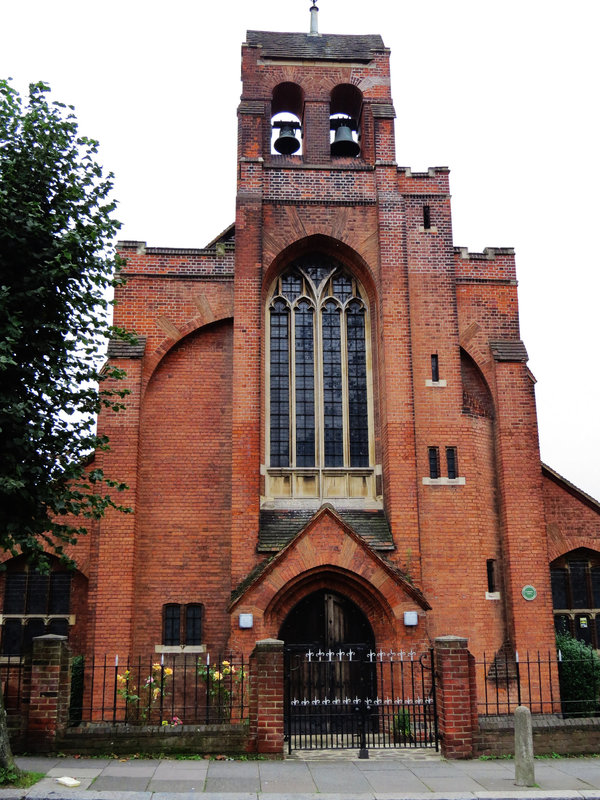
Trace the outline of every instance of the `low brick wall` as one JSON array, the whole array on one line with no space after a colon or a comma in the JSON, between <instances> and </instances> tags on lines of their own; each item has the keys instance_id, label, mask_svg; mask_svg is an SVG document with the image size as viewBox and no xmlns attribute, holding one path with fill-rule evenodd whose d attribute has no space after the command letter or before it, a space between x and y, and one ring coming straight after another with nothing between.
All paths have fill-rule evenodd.
<instances>
[{"instance_id":1,"label":"low brick wall","mask_svg":"<svg viewBox=\"0 0 600 800\"><path fill-rule=\"evenodd\" d=\"M82 755L104 753L124 754L141 753L157 754L161 753L176 754L237 754L246 752L248 745L248 725L242 723L228 724L190 725L170 727L92 724L68 729L56 742L56 749L61 752Z\"/></svg>"},{"instance_id":2,"label":"low brick wall","mask_svg":"<svg viewBox=\"0 0 600 800\"><path fill-rule=\"evenodd\" d=\"M555 753L563 755L600 753L600 718L564 719L558 715L534 715L532 721L534 754L538 755ZM479 724L474 737L474 756L487 755L498 756L514 754L514 724L512 715L508 716L488 716L479 718Z\"/></svg>"}]
</instances>

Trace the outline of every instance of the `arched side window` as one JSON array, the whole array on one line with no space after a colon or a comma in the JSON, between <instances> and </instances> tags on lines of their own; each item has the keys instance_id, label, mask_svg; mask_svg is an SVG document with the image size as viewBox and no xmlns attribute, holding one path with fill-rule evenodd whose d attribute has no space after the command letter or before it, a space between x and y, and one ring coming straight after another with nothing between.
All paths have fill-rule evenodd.
<instances>
[{"instance_id":1,"label":"arched side window","mask_svg":"<svg viewBox=\"0 0 600 800\"><path fill-rule=\"evenodd\" d=\"M597 648L600 648L600 554L586 549L579 549L571 552L551 563L551 580L555 627L557 632L565 632Z\"/></svg>"},{"instance_id":2,"label":"arched side window","mask_svg":"<svg viewBox=\"0 0 600 800\"><path fill-rule=\"evenodd\" d=\"M269 469L276 480L271 481L266 493L275 497L374 497L374 483L360 478L372 478L373 468L368 307L365 293L359 282L334 260L315 254L298 260L276 279L269 295L267 310L269 381L268 402L269 422L267 432ZM356 479L353 486L350 476L357 470Z\"/></svg>"},{"instance_id":3,"label":"arched side window","mask_svg":"<svg viewBox=\"0 0 600 800\"><path fill-rule=\"evenodd\" d=\"M10 562L4 577L4 595L2 611L2 637L1 654L5 656L19 656L31 648L33 638L46 634L69 635L69 629L75 622L74 617L71 613L71 582L72 574L59 567L57 559L51 559L51 572L43 574L28 566L21 557Z\"/></svg>"}]
</instances>

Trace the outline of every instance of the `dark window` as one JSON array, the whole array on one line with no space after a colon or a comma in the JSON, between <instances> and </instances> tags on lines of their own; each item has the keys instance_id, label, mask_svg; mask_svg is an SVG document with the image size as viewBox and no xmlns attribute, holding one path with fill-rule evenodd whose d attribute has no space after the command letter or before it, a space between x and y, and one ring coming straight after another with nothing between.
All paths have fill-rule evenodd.
<instances>
[{"instance_id":1,"label":"dark window","mask_svg":"<svg viewBox=\"0 0 600 800\"><path fill-rule=\"evenodd\" d=\"M496 582L496 559L488 559L486 563L487 573L487 577L488 593L494 593L497 591Z\"/></svg>"},{"instance_id":2,"label":"dark window","mask_svg":"<svg viewBox=\"0 0 600 800\"><path fill-rule=\"evenodd\" d=\"M551 572L551 582L553 603L553 607L559 609L565 609L570 607L570 603L568 597L568 571L565 569L553 569Z\"/></svg>"},{"instance_id":3,"label":"dark window","mask_svg":"<svg viewBox=\"0 0 600 800\"><path fill-rule=\"evenodd\" d=\"M425 229L431 229L431 220L430 205L423 205L423 225Z\"/></svg>"},{"instance_id":4,"label":"dark window","mask_svg":"<svg viewBox=\"0 0 600 800\"><path fill-rule=\"evenodd\" d=\"M439 359L437 354L431 354L431 372L432 378L430 379L434 382L439 382Z\"/></svg>"},{"instance_id":5,"label":"dark window","mask_svg":"<svg viewBox=\"0 0 600 800\"><path fill-rule=\"evenodd\" d=\"M185 645L200 645L202 641L202 618L203 606L200 604L188 604L186 607Z\"/></svg>"},{"instance_id":6,"label":"dark window","mask_svg":"<svg viewBox=\"0 0 600 800\"><path fill-rule=\"evenodd\" d=\"M588 578L589 568L589 562L585 561L570 561L569 564L571 595L571 608L579 609L584 608L589 608L591 605L589 594Z\"/></svg>"},{"instance_id":7,"label":"dark window","mask_svg":"<svg viewBox=\"0 0 600 800\"><path fill-rule=\"evenodd\" d=\"M296 380L295 384L296 402L296 465L300 467L311 467L315 465L315 418L314 361L313 310L307 301L301 301L296 308L295 319L295 372Z\"/></svg>"},{"instance_id":8,"label":"dark window","mask_svg":"<svg viewBox=\"0 0 600 800\"><path fill-rule=\"evenodd\" d=\"M348 383L349 421L350 437L350 466L357 467L369 466L368 435L367 371L366 366L365 325L365 312L364 307L357 303L353 302L348 305L347 324Z\"/></svg>"},{"instance_id":9,"label":"dark window","mask_svg":"<svg viewBox=\"0 0 600 800\"><path fill-rule=\"evenodd\" d=\"M180 617L181 611L180 604L168 604L163 607L163 644L167 646L176 646L180 644Z\"/></svg>"},{"instance_id":10,"label":"dark window","mask_svg":"<svg viewBox=\"0 0 600 800\"><path fill-rule=\"evenodd\" d=\"M54 572L43 574L32 571L14 572L9 571L6 575L3 610L4 615L21 615L20 619L11 618L5 619L2 631L2 655L20 655L24 649L30 648L34 637L50 633L68 636L69 628L69 619L46 619L50 615L64 614L66 618L70 613L71 574L66 572Z\"/></svg>"},{"instance_id":11,"label":"dark window","mask_svg":"<svg viewBox=\"0 0 600 800\"><path fill-rule=\"evenodd\" d=\"M565 632L597 648L600 647L600 555L588 550L580 549L553 562L550 570L555 626L556 632Z\"/></svg>"},{"instance_id":12,"label":"dark window","mask_svg":"<svg viewBox=\"0 0 600 800\"><path fill-rule=\"evenodd\" d=\"M447 475L449 479L456 479L458 476L457 449L454 447L446 447Z\"/></svg>"},{"instance_id":13,"label":"dark window","mask_svg":"<svg viewBox=\"0 0 600 800\"><path fill-rule=\"evenodd\" d=\"M203 605L198 603L182 604L171 603L163 606L163 645L168 646L191 645L200 645L202 641L202 627Z\"/></svg>"},{"instance_id":14,"label":"dark window","mask_svg":"<svg viewBox=\"0 0 600 800\"><path fill-rule=\"evenodd\" d=\"M366 302L358 282L334 260L317 255L302 258L276 280L269 308L270 384L270 467L366 467L370 466L369 443L369 411L367 355L368 327Z\"/></svg>"},{"instance_id":15,"label":"dark window","mask_svg":"<svg viewBox=\"0 0 600 800\"><path fill-rule=\"evenodd\" d=\"M289 312L287 306L281 301L277 301L271 311L270 324L270 350L271 364L270 387L270 435L271 465L289 467L290 410L289 385Z\"/></svg>"},{"instance_id":16,"label":"dark window","mask_svg":"<svg viewBox=\"0 0 600 800\"><path fill-rule=\"evenodd\" d=\"M440 477L439 449L440 448L434 447L428 447L429 473L429 478L436 479Z\"/></svg>"}]
</instances>

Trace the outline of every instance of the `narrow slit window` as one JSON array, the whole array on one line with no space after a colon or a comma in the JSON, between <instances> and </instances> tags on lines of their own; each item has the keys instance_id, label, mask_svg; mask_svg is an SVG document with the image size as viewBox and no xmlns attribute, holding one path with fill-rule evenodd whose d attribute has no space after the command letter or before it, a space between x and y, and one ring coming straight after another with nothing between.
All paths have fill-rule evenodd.
<instances>
[{"instance_id":1,"label":"narrow slit window","mask_svg":"<svg viewBox=\"0 0 600 800\"><path fill-rule=\"evenodd\" d=\"M423 205L423 227L427 230L431 228L431 213L429 205Z\"/></svg>"},{"instance_id":2,"label":"narrow slit window","mask_svg":"<svg viewBox=\"0 0 600 800\"><path fill-rule=\"evenodd\" d=\"M456 447L446 447L447 475L449 479L456 479L458 476L457 451Z\"/></svg>"},{"instance_id":3,"label":"narrow slit window","mask_svg":"<svg viewBox=\"0 0 600 800\"><path fill-rule=\"evenodd\" d=\"M437 354L431 354L431 379L434 383L439 381L439 359Z\"/></svg>"},{"instance_id":4,"label":"narrow slit window","mask_svg":"<svg viewBox=\"0 0 600 800\"><path fill-rule=\"evenodd\" d=\"M486 565L487 569L487 584L489 593L494 593L497 591L496 574L496 559L487 559Z\"/></svg>"},{"instance_id":5,"label":"narrow slit window","mask_svg":"<svg viewBox=\"0 0 600 800\"><path fill-rule=\"evenodd\" d=\"M440 477L439 450L439 448L435 447L428 447L429 473L429 477L432 479L436 479Z\"/></svg>"}]
</instances>

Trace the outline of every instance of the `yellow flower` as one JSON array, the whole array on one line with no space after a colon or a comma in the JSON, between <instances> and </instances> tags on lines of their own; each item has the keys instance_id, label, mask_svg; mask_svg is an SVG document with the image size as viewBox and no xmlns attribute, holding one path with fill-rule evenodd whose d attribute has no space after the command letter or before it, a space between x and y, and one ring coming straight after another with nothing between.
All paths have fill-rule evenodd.
<instances>
[{"instance_id":1,"label":"yellow flower","mask_svg":"<svg viewBox=\"0 0 600 800\"><path fill-rule=\"evenodd\" d=\"M164 669L164 672L165 676L171 676L173 673L173 669L167 667L167 668Z\"/></svg>"},{"instance_id":2,"label":"yellow flower","mask_svg":"<svg viewBox=\"0 0 600 800\"><path fill-rule=\"evenodd\" d=\"M163 666L159 663L154 663L152 666L152 671L160 671L162 667Z\"/></svg>"},{"instance_id":3,"label":"yellow flower","mask_svg":"<svg viewBox=\"0 0 600 800\"><path fill-rule=\"evenodd\" d=\"M161 691L159 687L155 687L157 688L154 688L152 694L154 699L156 700L161 695Z\"/></svg>"},{"instance_id":4,"label":"yellow flower","mask_svg":"<svg viewBox=\"0 0 600 800\"><path fill-rule=\"evenodd\" d=\"M224 676L230 674L231 670L230 667L224 667L222 672Z\"/></svg>"},{"instance_id":5,"label":"yellow flower","mask_svg":"<svg viewBox=\"0 0 600 800\"><path fill-rule=\"evenodd\" d=\"M230 662L225 660L222 662L222 666L229 666L230 664Z\"/></svg>"},{"instance_id":6,"label":"yellow flower","mask_svg":"<svg viewBox=\"0 0 600 800\"><path fill-rule=\"evenodd\" d=\"M223 677L221 673L217 671L215 671L213 675L213 680L219 681L223 679L221 678Z\"/></svg>"}]
</instances>

